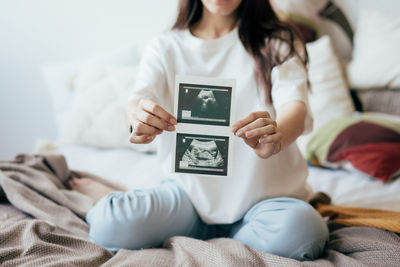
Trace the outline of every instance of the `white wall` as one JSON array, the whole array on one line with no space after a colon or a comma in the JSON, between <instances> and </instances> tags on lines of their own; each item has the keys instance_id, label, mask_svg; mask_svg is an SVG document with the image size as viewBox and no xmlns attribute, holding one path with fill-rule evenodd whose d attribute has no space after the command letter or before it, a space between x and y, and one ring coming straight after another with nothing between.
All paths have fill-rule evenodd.
<instances>
[{"instance_id":1,"label":"white wall","mask_svg":"<svg viewBox=\"0 0 400 267\"><path fill-rule=\"evenodd\" d=\"M109 52L130 43L136 42L143 43L157 33L170 27L175 17L176 12L177 0L0 0L0 159L10 159L18 152L32 152L35 140L39 138L54 140L56 136L55 124L52 114L50 98L40 73L40 66L45 63L78 60Z\"/></svg>"}]
</instances>

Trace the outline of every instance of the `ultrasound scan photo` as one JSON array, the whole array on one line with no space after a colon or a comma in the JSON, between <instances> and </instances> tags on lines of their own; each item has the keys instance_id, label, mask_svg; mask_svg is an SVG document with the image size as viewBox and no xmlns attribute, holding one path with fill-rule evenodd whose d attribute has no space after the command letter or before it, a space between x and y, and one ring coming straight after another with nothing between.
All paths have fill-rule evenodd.
<instances>
[{"instance_id":1,"label":"ultrasound scan photo","mask_svg":"<svg viewBox=\"0 0 400 267\"><path fill-rule=\"evenodd\" d=\"M214 125L229 126L230 119L230 115L232 91L232 87L222 86L217 86L194 84L180 83L179 88L178 115L178 122L201 124Z\"/></svg>"},{"instance_id":2,"label":"ultrasound scan photo","mask_svg":"<svg viewBox=\"0 0 400 267\"><path fill-rule=\"evenodd\" d=\"M196 135L192 134L177 134L177 143L175 168L177 173L178 172L218 175L226 175L228 162L228 151L229 137L219 136Z\"/></svg>"},{"instance_id":3,"label":"ultrasound scan photo","mask_svg":"<svg viewBox=\"0 0 400 267\"><path fill-rule=\"evenodd\" d=\"M232 79L194 76L177 75L175 79L174 104L174 116L176 116L178 122L174 139L171 167L173 173L181 173L195 175L203 175L221 177L229 177L232 167L231 162L233 158L233 145L232 141L234 137L230 127L231 119L231 115L235 113L234 99L236 84L236 80Z\"/></svg>"}]
</instances>

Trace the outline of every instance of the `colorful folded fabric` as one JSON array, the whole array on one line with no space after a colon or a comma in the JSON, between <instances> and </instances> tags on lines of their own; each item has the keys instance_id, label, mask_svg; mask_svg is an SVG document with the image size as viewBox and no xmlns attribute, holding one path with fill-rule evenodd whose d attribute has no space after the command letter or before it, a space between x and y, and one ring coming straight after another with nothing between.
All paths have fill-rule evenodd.
<instances>
[{"instance_id":1,"label":"colorful folded fabric","mask_svg":"<svg viewBox=\"0 0 400 267\"><path fill-rule=\"evenodd\" d=\"M383 181L387 181L400 175L400 123L371 115L365 114L356 116L348 116L333 120L321 127L314 135L308 143L306 157L311 164L334 168L343 168L352 170L356 169L370 176Z\"/></svg>"}]
</instances>

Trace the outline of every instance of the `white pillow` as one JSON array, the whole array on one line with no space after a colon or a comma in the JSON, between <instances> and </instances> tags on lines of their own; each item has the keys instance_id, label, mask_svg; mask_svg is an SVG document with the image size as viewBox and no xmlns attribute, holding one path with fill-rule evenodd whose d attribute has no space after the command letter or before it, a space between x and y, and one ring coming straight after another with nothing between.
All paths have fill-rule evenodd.
<instances>
[{"instance_id":1,"label":"white pillow","mask_svg":"<svg viewBox=\"0 0 400 267\"><path fill-rule=\"evenodd\" d=\"M125 124L124 109L128 98L129 92L133 85L136 74L136 67L140 61L141 47L135 44L130 44L115 51L102 56L84 60L59 63L49 63L42 66L41 71L52 100L58 135L57 140L58 144L80 144L93 146L101 148L114 148L129 147L139 151L148 152L155 151L155 141L148 145L133 145L128 142L129 134Z\"/></svg>"},{"instance_id":2,"label":"white pillow","mask_svg":"<svg viewBox=\"0 0 400 267\"><path fill-rule=\"evenodd\" d=\"M400 55L399 51L400 43L400 17L371 10L363 9L359 14L357 30L354 37L354 47L352 60L348 66L347 71L348 79L351 87L359 89L379 88L383 88L387 87L400 89Z\"/></svg>"},{"instance_id":3,"label":"white pillow","mask_svg":"<svg viewBox=\"0 0 400 267\"><path fill-rule=\"evenodd\" d=\"M74 76L77 72L81 63L75 62L65 62L67 63L48 64L41 66L41 73L50 96L52 105L53 113L56 124L57 131L58 133L65 116L68 112L73 97L73 93L71 89L72 85L72 81Z\"/></svg>"},{"instance_id":4,"label":"white pillow","mask_svg":"<svg viewBox=\"0 0 400 267\"><path fill-rule=\"evenodd\" d=\"M137 70L137 68L122 67L120 68L95 67L82 68L75 76L72 82L73 97L69 108L60 126L59 141L62 144L79 144L92 146L102 148L117 148L130 147L140 151L155 151L155 144L147 145L134 145L129 142L129 130L126 124L125 113L125 109L130 91L134 86Z\"/></svg>"},{"instance_id":5,"label":"white pillow","mask_svg":"<svg viewBox=\"0 0 400 267\"><path fill-rule=\"evenodd\" d=\"M41 66L41 73L44 79L47 88L51 98L56 124L58 132L70 109L71 102L73 97L72 82L76 74L80 72L82 69L97 68L101 66L116 67L137 66L140 60L141 47L135 44L130 44L100 56L86 59L66 62L47 63Z\"/></svg>"},{"instance_id":6,"label":"white pillow","mask_svg":"<svg viewBox=\"0 0 400 267\"><path fill-rule=\"evenodd\" d=\"M306 47L309 57L308 73L311 86L311 91L309 95L309 105L314 118L314 123L313 132L299 137L297 143L302 153L305 155L307 143L315 132L324 124L335 118L345 115L353 113L354 107L344 78L339 60L334 52L330 37L326 35L313 42L307 43Z\"/></svg>"}]
</instances>

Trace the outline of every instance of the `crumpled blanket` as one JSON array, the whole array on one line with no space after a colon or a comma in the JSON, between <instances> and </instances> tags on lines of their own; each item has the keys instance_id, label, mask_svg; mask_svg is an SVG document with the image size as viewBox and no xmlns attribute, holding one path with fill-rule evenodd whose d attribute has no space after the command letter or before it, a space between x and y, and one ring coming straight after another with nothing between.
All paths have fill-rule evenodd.
<instances>
[{"instance_id":1,"label":"crumpled blanket","mask_svg":"<svg viewBox=\"0 0 400 267\"><path fill-rule=\"evenodd\" d=\"M0 161L0 266L156 266L366 266L400 266L400 237L394 233L371 227L346 227L336 224L330 224L330 241L323 256L315 261L300 262L258 251L232 239L220 238L204 241L178 236L167 239L162 248L140 250L134 251L121 249L115 255L100 246L88 241L88 226L84 219L86 213L93 203L88 197L68 189L67 181L73 177L91 177L113 186L92 174L70 171L62 155L22 155L17 156L13 161Z\"/></svg>"}]
</instances>

